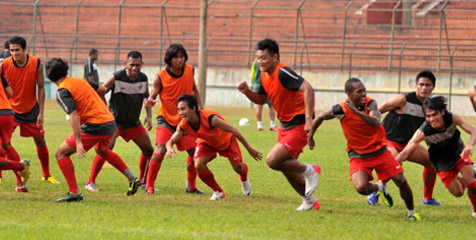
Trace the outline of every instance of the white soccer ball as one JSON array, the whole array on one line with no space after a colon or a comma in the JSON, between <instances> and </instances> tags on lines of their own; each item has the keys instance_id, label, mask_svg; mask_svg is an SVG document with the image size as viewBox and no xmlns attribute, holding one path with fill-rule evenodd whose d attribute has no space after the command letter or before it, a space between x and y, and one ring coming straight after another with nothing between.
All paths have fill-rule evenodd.
<instances>
[{"instance_id":1,"label":"white soccer ball","mask_svg":"<svg viewBox=\"0 0 476 240\"><path fill-rule=\"evenodd\" d=\"M239 126L249 126L250 124L250 123L249 119L245 118L241 118L243 119L240 119L239 124Z\"/></svg>"}]
</instances>

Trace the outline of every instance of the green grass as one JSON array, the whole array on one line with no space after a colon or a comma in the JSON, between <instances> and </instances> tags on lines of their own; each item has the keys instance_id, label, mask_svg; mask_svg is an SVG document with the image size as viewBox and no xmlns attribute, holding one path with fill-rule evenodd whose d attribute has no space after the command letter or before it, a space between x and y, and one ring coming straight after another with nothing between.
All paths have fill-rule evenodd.
<instances>
[{"instance_id":1,"label":"green grass","mask_svg":"<svg viewBox=\"0 0 476 240\"><path fill-rule=\"evenodd\" d=\"M300 156L300 160L307 163L318 163L322 168L322 175L316 195L321 203L321 211L298 212L294 210L302 200L293 190L280 173L269 169L264 161L256 162L242 149L245 162L249 164L249 175L253 188L251 196L242 195L239 179L225 158L217 158L208 165L226 192L226 199L213 202L208 199L212 191L197 178L198 187L207 195L184 195L186 176L185 166L186 156L183 152L171 159L165 159L155 186L161 189L155 196L147 196L141 191L130 197L126 197L127 181L116 169L103 169L96 181L100 192L92 193L83 189L88 178L94 152L90 151L85 159L80 161L73 155L77 179L84 195L84 202L56 204L55 199L65 196L68 188L54 157L54 152L71 130L69 123L65 119L65 115L54 100L47 100L45 116L46 137L50 153L51 172L62 184L56 185L41 183L41 170L32 138L20 138L17 129L11 142L22 157L32 160L31 178L28 183L29 193L14 193L15 179L11 172L3 172L3 182L0 186L0 203L2 207L0 218L0 239L171 239L399 239L473 239L476 233L475 220L471 216L471 206L468 197L456 198L448 193L441 182L437 180L434 196L445 206L439 207L421 206L421 200L423 188L421 177L422 167L412 163L404 164L405 174L413 190L416 208L423 218L421 222L412 223L406 220L406 210L395 185L390 183L389 188L395 199L395 205L392 209L385 206L369 207L365 197L358 194L349 180L347 156L345 150L345 140L337 120L326 121L316 133L317 150L311 151L306 147L305 152ZM277 133L267 131L259 132L255 130L254 112L250 109L226 108L211 108L222 114L235 127L241 117L249 117L252 126L239 128L254 147L266 154L276 142ZM140 150L132 142L127 144L119 138L115 150L137 175ZM475 118L467 118L472 124L476 122ZM267 109L263 119L267 119ZM152 139L155 133L150 131ZM464 140L469 138L465 133Z\"/></svg>"}]
</instances>

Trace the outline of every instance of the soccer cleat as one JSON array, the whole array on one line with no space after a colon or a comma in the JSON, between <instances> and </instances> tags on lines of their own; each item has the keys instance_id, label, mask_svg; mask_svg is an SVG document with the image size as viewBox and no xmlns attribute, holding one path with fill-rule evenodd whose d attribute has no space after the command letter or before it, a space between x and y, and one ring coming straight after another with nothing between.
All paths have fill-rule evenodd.
<instances>
[{"instance_id":1,"label":"soccer cleat","mask_svg":"<svg viewBox=\"0 0 476 240\"><path fill-rule=\"evenodd\" d=\"M127 196L130 196L135 194L140 186L141 186L141 184L140 180L136 177L129 183L129 188L127 192Z\"/></svg>"},{"instance_id":2,"label":"soccer cleat","mask_svg":"<svg viewBox=\"0 0 476 240\"><path fill-rule=\"evenodd\" d=\"M272 131L278 131L278 128L276 127L270 127L269 130Z\"/></svg>"},{"instance_id":3,"label":"soccer cleat","mask_svg":"<svg viewBox=\"0 0 476 240\"><path fill-rule=\"evenodd\" d=\"M309 176L307 176L303 175L305 179L305 196L308 197L314 192L317 187L318 183L318 181L321 171L320 167L316 165L312 165L313 169L314 169L314 173L313 173Z\"/></svg>"},{"instance_id":4,"label":"soccer cleat","mask_svg":"<svg viewBox=\"0 0 476 240\"><path fill-rule=\"evenodd\" d=\"M28 192L28 190L27 186L23 183L22 183L18 185L17 185L15 189L15 192L26 192L24 193Z\"/></svg>"},{"instance_id":5,"label":"soccer cleat","mask_svg":"<svg viewBox=\"0 0 476 240\"><path fill-rule=\"evenodd\" d=\"M437 201L435 199L431 199L427 201L428 200L423 199L422 202L423 205L437 206L441 206L441 204Z\"/></svg>"},{"instance_id":6,"label":"soccer cleat","mask_svg":"<svg viewBox=\"0 0 476 240\"><path fill-rule=\"evenodd\" d=\"M393 205L393 199L389 193L387 188L385 184L380 181L378 181L377 184L381 184L383 187L383 191L378 191L378 193L377 194L381 196L383 201L388 207L392 207Z\"/></svg>"},{"instance_id":7,"label":"soccer cleat","mask_svg":"<svg viewBox=\"0 0 476 240\"><path fill-rule=\"evenodd\" d=\"M315 209L315 210L319 210L320 208L320 204L318 200L314 197L312 197L311 201L304 201L304 199L302 203L297 209L296 207L296 211L305 211Z\"/></svg>"},{"instance_id":8,"label":"soccer cleat","mask_svg":"<svg viewBox=\"0 0 476 240\"><path fill-rule=\"evenodd\" d=\"M70 192L68 192L66 197L65 197L58 199L57 198L57 202L78 202L83 200L83 196L81 192L75 194Z\"/></svg>"},{"instance_id":9,"label":"soccer cleat","mask_svg":"<svg viewBox=\"0 0 476 240\"><path fill-rule=\"evenodd\" d=\"M190 194L205 194L196 188L192 190L189 190L189 188L186 188L185 191L185 193Z\"/></svg>"},{"instance_id":10,"label":"soccer cleat","mask_svg":"<svg viewBox=\"0 0 476 240\"><path fill-rule=\"evenodd\" d=\"M98 192L98 189L94 182L92 182L90 183L85 185L85 189L89 191L96 192Z\"/></svg>"},{"instance_id":11,"label":"soccer cleat","mask_svg":"<svg viewBox=\"0 0 476 240\"><path fill-rule=\"evenodd\" d=\"M154 195L155 192L154 189L147 189L145 192L145 194L149 196Z\"/></svg>"},{"instance_id":12,"label":"soccer cleat","mask_svg":"<svg viewBox=\"0 0 476 240\"><path fill-rule=\"evenodd\" d=\"M24 159L19 162L23 165L24 169L20 171L18 171L18 173L21 177L21 179L22 183L26 183L28 180L30 176L29 170L30 162L28 160Z\"/></svg>"},{"instance_id":13,"label":"soccer cleat","mask_svg":"<svg viewBox=\"0 0 476 240\"><path fill-rule=\"evenodd\" d=\"M377 192L374 192L370 194L367 197L367 201L369 205L376 206L378 205L378 202L379 196Z\"/></svg>"},{"instance_id":14,"label":"soccer cleat","mask_svg":"<svg viewBox=\"0 0 476 240\"><path fill-rule=\"evenodd\" d=\"M214 201L219 199L221 198L225 198L225 194L226 193L217 191L215 192L214 192L210 198L210 200Z\"/></svg>"},{"instance_id":15,"label":"soccer cleat","mask_svg":"<svg viewBox=\"0 0 476 240\"><path fill-rule=\"evenodd\" d=\"M57 181L53 176L48 176L50 177L42 177L42 181L46 183L59 184L61 183Z\"/></svg>"},{"instance_id":16,"label":"soccer cleat","mask_svg":"<svg viewBox=\"0 0 476 240\"><path fill-rule=\"evenodd\" d=\"M476 212L473 212L472 214L473 218L476 218Z\"/></svg>"},{"instance_id":17,"label":"soccer cleat","mask_svg":"<svg viewBox=\"0 0 476 240\"><path fill-rule=\"evenodd\" d=\"M250 195L251 193L251 184L249 180L250 179L245 180L247 181L241 182L242 188L243 193L246 195Z\"/></svg>"},{"instance_id":18,"label":"soccer cleat","mask_svg":"<svg viewBox=\"0 0 476 240\"><path fill-rule=\"evenodd\" d=\"M258 127L257 130L259 131L263 131L263 128L262 127Z\"/></svg>"},{"instance_id":19,"label":"soccer cleat","mask_svg":"<svg viewBox=\"0 0 476 240\"><path fill-rule=\"evenodd\" d=\"M473 162L472 167L474 172L474 176L476 179L476 167Z\"/></svg>"},{"instance_id":20,"label":"soccer cleat","mask_svg":"<svg viewBox=\"0 0 476 240\"><path fill-rule=\"evenodd\" d=\"M408 216L408 219L411 221L420 221L421 219L421 218L419 214L415 212L413 215Z\"/></svg>"}]
</instances>

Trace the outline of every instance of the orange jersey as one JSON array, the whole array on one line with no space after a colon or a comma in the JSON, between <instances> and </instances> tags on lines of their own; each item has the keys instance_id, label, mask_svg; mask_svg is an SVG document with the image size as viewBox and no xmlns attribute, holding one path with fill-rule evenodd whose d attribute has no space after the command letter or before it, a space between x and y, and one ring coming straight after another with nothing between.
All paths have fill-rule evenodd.
<instances>
[{"instance_id":1,"label":"orange jersey","mask_svg":"<svg viewBox=\"0 0 476 240\"><path fill-rule=\"evenodd\" d=\"M11 104L10 103L5 91L4 84L8 84L8 82L4 80L4 79L2 76L0 87L0 110L6 110L4 109L12 110Z\"/></svg>"},{"instance_id":2,"label":"orange jersey","mask_svg":"<svg viewBox=\"0 0 476 240\"><path fill-rule=\"evenodd\" d=\"M37 101L36 94L36 83L38 71L39 63L39 59L31 55L27 55L27 61L26 65L22 67L18 67L11 57L4 59L2 63L2 70L13 91L13 96L9 99L11 106L16 113L20 114L24 114L30 112L34 108Z\"/></svg>"},{"instance_id":3,"label":"orange jersey","mask_svg":"<svg viewBox=\"0 0 476 240\"><path fill-rule=\"evenodd\" d=\"M190 136L198 138L198 142L199 141L208 145L218 151L222 151L228 149L233 133L225 131L216 127L211 127L211 121L213 116L216 116L223 120L225 120L222 116L217 113L213 111L207 110L199 110L199 125L198 130L194 129L186 122L182 120L179 124L179 126L182 130L187 132Z\"/></svg>"},{"instance_id":4,"label":"orange jersey","mask_svg":"<svg viewBox=\"0 0 476 240\"><path fill-rule=\"evenodd\" d=\"M266 93L268 97L271 101L277 112L278 118L281 121L290 122L296 115L305 114L304 96L302 92L298 91L293 91L288 89L283 86L280 77L280 72L281 68L287 68L287 66L279 62L271 75L266 72L261 72L261 82L262 86ZM287 71L283 69L284 75Z\"/></svg>"},{"instance_id":5,"label":"orange jersey","mask_svg":"<svg viewBox=\"0 0 476 240\"><path fill-rule=\"evenodd\" d=\"M107 107L103 100L101 98L86 80L81 78L66 77L58 86L58 92L62 89L66 89L72 95L81 124L86 123L98 124L102 124L114 121L114 117Z\"/></svg>"},{"instance_id":6,"label":"orange jersey","mask_svg":"<svg viewBox=\"0 0 476 240\"><path fill-rule=\"evenodd\" d=\"M173 126L177 126L182 118L178 115L177 106L177 100L181 95L186 94L192 94L194 85L194 70L192 65L185 64L182 75L178 77L171 76L167 71L167 69L162 70L158 73L162 86L160 93L160 98L161 102L157 116L162 115L169 124Z\"/></svg>"},{"instance_id":7,"label":"orange jersey","mask_svg":"<svg viewBox=\"0 0 476 240\"><path fill-rule=\"evenodd\" d=\"M333 110L334 114L337 118L341 119L341 125L345 136L347 140L347 151L353 151L359 154L364 154L376 152L386 145L386 134L384 129L382 125L377 128L369 125L363 121L360 117L355 114L348 108L344 107L344 103L340 103L339 105L334 106ZM368 105L372 98L366 97L364 112L367 116L369 114ZM337 112L336 106L341 107ZM338 112L342 110L341 114Z\"/></svg>"}]
</instances>

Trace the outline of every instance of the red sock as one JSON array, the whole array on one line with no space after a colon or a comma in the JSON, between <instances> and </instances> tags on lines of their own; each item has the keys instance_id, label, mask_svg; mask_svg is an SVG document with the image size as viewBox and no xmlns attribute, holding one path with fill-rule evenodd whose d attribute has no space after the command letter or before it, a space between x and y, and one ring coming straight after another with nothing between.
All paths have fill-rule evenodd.
<instances>
[{"instance_id":1,"label":"red sock","mask_svg":"<svg viewBox=\"0 0 476 240\"><path fill-rule=\"evenodd\" d=\"M10 161L5 159L6 158L0 158L0 169L3 170L11 170L17 172L15 171L20 171L24 169L23 165L19 162Z\"/></svg>"},{"instance_id":2,"label":"red sock","mask_svg":"<svg viewBox=\"0 0 476 240\"><path fill-rule=\"evenodd\" d=\"M51 176L50 174L49 167L49 152L47 146L45 145L46 146L38 147L37 145L37 155L40 161L42 169L43 175L44 178Z\"/></svg>"},{"instance_id":3,"label":"red sock","mask_svg":"<svg viewBox=\"0 0 476 240\"><path fill-rule=\"evenodd\" d=\"M243 163L244 168L243 173L239 174L240 180L243 182L247 181L247 178L248 168L246 163Z\"/></svg>"},{"instance_id":4,"label":"red sock","mask_svg":"<svg viewBox=\"0 0 476 240\"><path fill-rule=\"evenodd\" d=\"M424 192L423 196L426 200L430 200L433 199L433 192L436 180L436 171L432 168L430 168L424 167L423 174L424 188Z\"/></svg>"},{"instance_id":5,"label":"red sock","mask_svg":"<svg viewBox=\"0 0 476 240\"><path fill-rule=\"evenodd\" d=\"M0 147L0 156L1 158L5 158L5 155L2 149ZM2 178L2 172L0 169L0 178Z\"/></svg>"},{"instance_id":6,"label":"red sock","mask_svg":"<svg viewBox=\"0 0 476 240\"><path fill-rule=\"evenodd\" d=\"M20 158L19 155L13 146L10 146L10 147L3 151L3 152L8 160L10 160L14 162L20 162ZM21 176L15 171L13 171L16 177L17 183L17 185L21 183L22 183L21 178Z\"/></svg>"},{"instance_id":7,"label":"red sock","mask_svg":"<svg viewBox=\"0 0 476 240\"><path fill-rule=\"evenodd\" d=\"M90 174L89 179L87 184L89 184L96 181L97 176L101 170L105 162L105 161L101 156L96 154L93 161Z\"/></svg>"},{"instance_id":8,"label":"red sock","mask_svg":"<svg viewBox=\"0 0 476 240\"><path fill-rule=\"evenodd\" d=\"M139 176L140 176L139 178L142 183L145 183L144 179L146 171L147 171L147 167L149 163L151 156L144 156L142 153L141 155L139 165Z\"/></svg>"},{"instance_id":9,"label":"red sock","mask_svg":"<svg viewBox=\"0 0 476 240\"><path fill-rule=\"evenodd\" d=\"M118 155L109 149L108 149L105 154L104 153L103 159L110 163L110 164L122 173L124 174L124 171L129 168L128 167Z\"/></svg>"},{"instance_id":10,"label":"red sock","mask_svg":"<svg viewBox=\"0 0 476 240\"><path fill-rule=\"evenodd\" d=\"M473 208L473 212L476 212L476 181L475 179L472 183L468 184L466 184L466 186L468 189L468 196L472 204Z\"/></svg>"},{"instance_id":11,"label":"red sock","mask_svg":"<svg viewBox=\"0 0 476 240\"><path fill-rule=\"evenodd\" d=\"M196 187L196 182L197 172L195 167L194 164L193 158L190 156L187 157L187 162L186 166L187 170L187 174L188 190L194 190L198 187Z\"/></svg>"},{"instance_id":12,"label":"red sock","mask_svg":"<svg viewBox=\"0 0 476 240\"><path fill-rule=\"evenodd\" d=\"M219 185L216 181L212 172L207 168L201 173L199 173L199 176L202 181L211 188L212 188L214 192L219 191L219 192L223 192L222 188Z\"/></svg>"},{"instance_id":13,"label":"red sock","mask_svg":"<svg viewBox=\"0 0 476 240\"><path fill-rule=\"evenodd\" d=\"M155 182L159 171L161 167L162 159L163 161L163 156L157 153L154 153L150 161L148 173L147 178L147 189L150 190L148 189L154 190Z\"/></svg>"},{"instance_id":14,"label":"red sock","mask_svg":"<svg viewBox=\"0 0 476 240\"><path fill-rule=\"evenodd\" d=\"M79 191L75 175L74 167L73 163L69 157L64 157L58 161L58 164L64 176L69 187L69 191L73 193L79 193Z\"/></svg>"}]
</instances>

